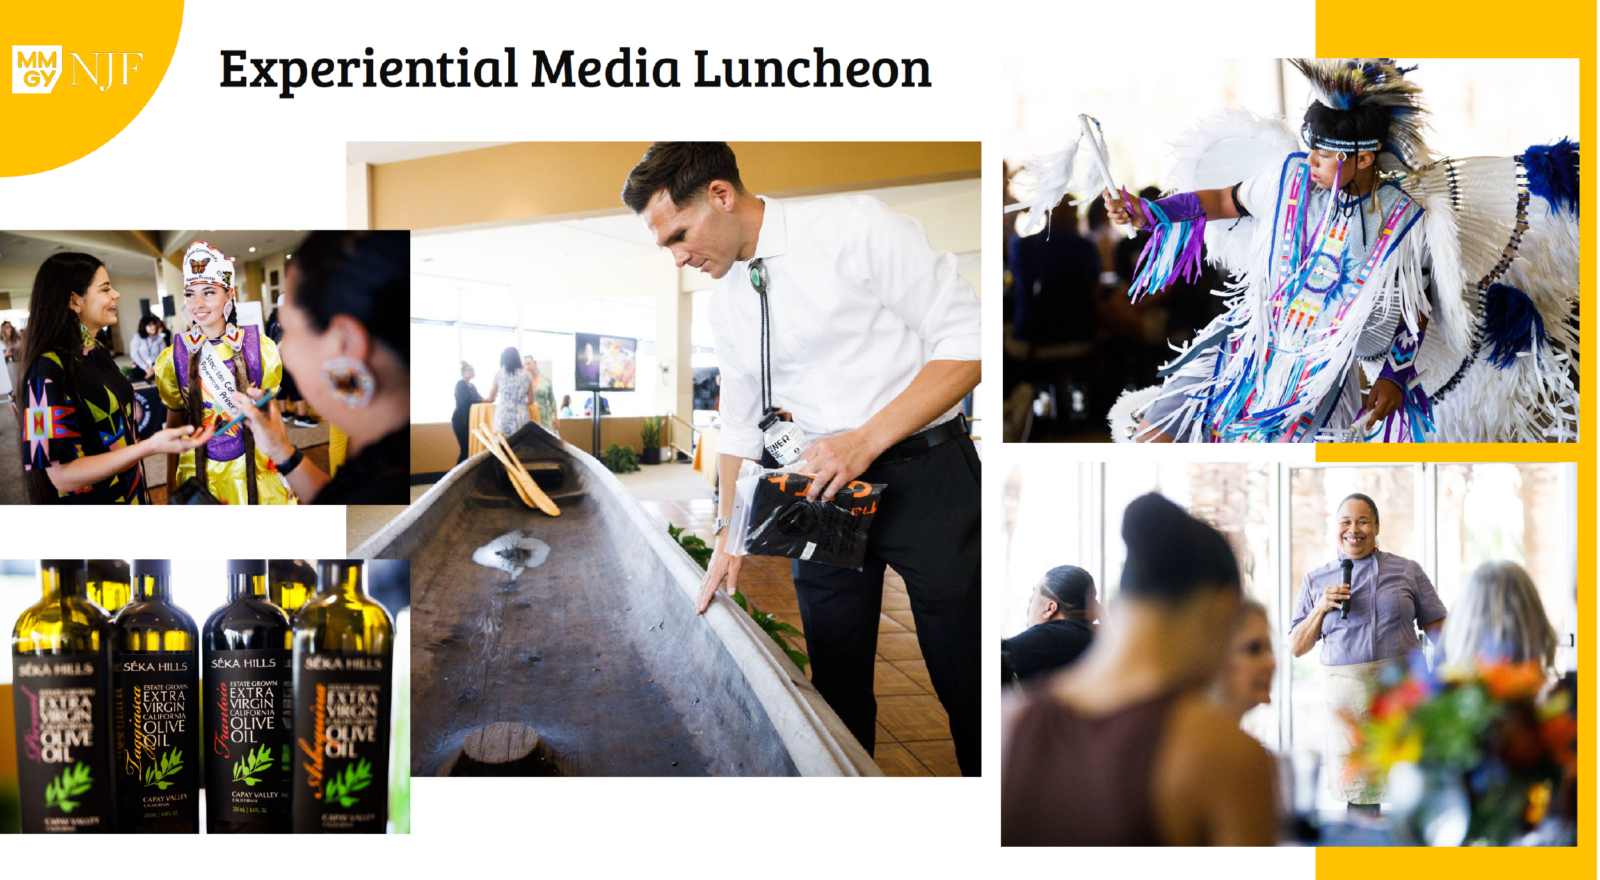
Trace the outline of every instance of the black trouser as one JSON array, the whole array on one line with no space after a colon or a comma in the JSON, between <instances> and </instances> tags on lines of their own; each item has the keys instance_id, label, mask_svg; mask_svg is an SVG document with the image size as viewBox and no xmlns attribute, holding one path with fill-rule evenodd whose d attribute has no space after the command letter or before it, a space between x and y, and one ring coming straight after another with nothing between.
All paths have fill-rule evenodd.
<instances>
[{"instance_id":1,"label":"black trouser","mask_svg":"<svg viewBox=\"0 0 1600 880\"><path fill-rule=\"evenodd\" d=\"M864 571L795 560L792 569L815 687L870 753L875 739L874 667L885 565L891 566L905 579L919 645L935 690L948 715L958 763L965 776L981 775L980 734L981 599L980 580L980 465L971 439L962 435L909 460L871 466L858 479L888 484L870 527Z\"/></svg>"},{"instance_id":2,"label":"black trouser","mask_svg":"<svg viewBox=\"0 0 1600 880\"><path fill-rule=\"evenodd\" d=\"M469 450L469 436L468 425L466 421L453 421L452 426L459 445L459 455L456 464L460 464L467 459Z\"/></svg>"}]
</instances>

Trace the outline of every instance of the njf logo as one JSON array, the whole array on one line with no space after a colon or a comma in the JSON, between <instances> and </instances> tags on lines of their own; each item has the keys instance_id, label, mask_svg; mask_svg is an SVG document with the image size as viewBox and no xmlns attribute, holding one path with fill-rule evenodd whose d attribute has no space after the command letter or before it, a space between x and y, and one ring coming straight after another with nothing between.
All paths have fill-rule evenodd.
<instances>
[{"instance_id":1,"label":"njf logo","mask_svg":"<svg viewBox=\"0 0 1600 880\"><path fill-rule=\"evenodd\" d=\"M86 64L78 53L63 53L61 46L12 46L12 65L13 69L12 92L18 94L50 94L59 81L66 63L66 56L70 54L73 64L68 72L70 85L79 85L77 77L79 72L100 91L105 91L117 84L116 69L118 56L122 62L120 85L129 86L129 74L138 70L137 62L131 62L132 58L144 59L140 52L98 52L89 54L92 64ZM102 71L102 55L106 59Z\"/></svg>"}]
</instances>

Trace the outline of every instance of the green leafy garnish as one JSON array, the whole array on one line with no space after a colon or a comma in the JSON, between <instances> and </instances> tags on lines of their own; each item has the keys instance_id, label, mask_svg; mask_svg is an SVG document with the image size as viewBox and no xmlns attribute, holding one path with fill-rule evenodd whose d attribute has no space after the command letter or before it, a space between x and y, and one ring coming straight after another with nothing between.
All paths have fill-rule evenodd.
<instances>
[{"instance_id":1,"label":"green leafy garnish","mask_svg":"<svg viewBox=\"0 0 1600 880\"><path fill-rule=\"evenodd\" d=\"M46 799L46 807L57 807L69 815L80 803L71 799L87 793L93 785L88 766L78 761L72 768L64 770L60 777L48 783L45 791Z\"/></svg>"},{"instance_id":2,"label":"green leafy garnish","mask_svg":"<svg viewBox=\"0 0 1600 880\"><path fill-rule=\"evenodd\" d=\"M176 783L164 780L182 769L181 750L174 748L164 755L157 764L152 764L147 770L143 781L146 787L155 786L162 791Z\"/></svg>"},{"instance_id":3,"label":"green leafy garnish","mask_svg":"<svg viewBox=\"0 0 1600 880\"><path fill-rule=\"evenodd\" d=\"M255 774L263 772L273 764L270 747L262 744L259 749L249 753L233 766L233 781L237 782L242 781L252 787L262 780Z\"/></svg>"},{"instance_id":4,"label":"green leafy garnish","mask_svg":"<svg viewBox=\"0 0 1600 880\"><path fill-rule=\"evenodd\" d=\"M714 549L698 536L690 535L685 536L683 528L674 526L669 524L668 529L669 533L702 568L706 568L713 555Z\"/></svg>"},{"instance_id":5,"label":"green leafy garnish","mask_svg":"<svg viewBox=\"0 0 1600 880\"><path fill-rule=\"evenodd\" d=\"M326 788L326 796L329 801L337 801L342 808L349 809L360 800L353 794L368 787L372 780L372 768L367 760L363 759L352 765L347 765L343 773L335 773L328 782Z\"/></svg>"}]
</instances>

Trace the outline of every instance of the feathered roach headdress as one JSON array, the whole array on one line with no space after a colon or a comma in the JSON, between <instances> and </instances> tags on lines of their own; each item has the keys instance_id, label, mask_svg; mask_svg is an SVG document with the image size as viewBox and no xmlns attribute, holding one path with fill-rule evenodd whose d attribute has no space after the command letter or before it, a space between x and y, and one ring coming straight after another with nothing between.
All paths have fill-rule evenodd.
<instances>
[{"instance_id":1,"label":"feathered roach headdress","mask_svg":"<svg viewBox=\"0 0 1600 880\"><path fill-rule=\"evenodd\" d=\"M1305 113L1302 135L1309 148L1353 153L1363 151L1391 154L1409 169L1429 160L1422 134L1427 112L1420 102L1421 89L1403 76L1414 68L1400 68L1394 59L1356 59L1291 59L1291 63L1307 78L1316 97Z\"/></svg>"}]
</instances>

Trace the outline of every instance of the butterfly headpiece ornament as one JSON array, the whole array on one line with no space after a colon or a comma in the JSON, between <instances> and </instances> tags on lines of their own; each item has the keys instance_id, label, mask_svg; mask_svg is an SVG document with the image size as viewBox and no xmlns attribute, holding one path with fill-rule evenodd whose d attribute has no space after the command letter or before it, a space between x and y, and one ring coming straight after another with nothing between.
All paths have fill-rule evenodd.
<instances>
[{"instance_id":1,"label":"butterfly headpiece ornament","mask_svg":"<svg viewBox=\"0 0 1600 880\"><path fill-rule=\"evenodd\" d=\"M190 245L186 252L184 262L184 285L203 283L215 284L231 289L234 272L233 262L216 249L203 241L196 241Z\"/></svg>"},{"instance_id":2,"label":"butterfly headpiece ornament","mask_svg":"<svg viewBox=\"0 0 1600 880\"><path fill-rule=\"evenodd\" d=\"M1390 155L1406 168L1415 168L1428 162L1430 157L1423 136L1428 111L1421 105L1421 88L1404 76L1416 67L1401 68L1393 58L1357 58L1353 59L1291 59L1291 63L1307 78L1315 99L1306 112L1302 135L1308 148L1348 153L1364 151Z\"/></svg>"}]
</instances>

